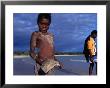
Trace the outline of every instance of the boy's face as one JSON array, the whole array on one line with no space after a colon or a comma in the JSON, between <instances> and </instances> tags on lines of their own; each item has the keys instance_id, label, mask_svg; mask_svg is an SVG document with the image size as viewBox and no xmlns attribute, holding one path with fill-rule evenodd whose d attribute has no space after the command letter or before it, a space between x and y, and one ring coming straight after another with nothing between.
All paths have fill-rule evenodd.
<instances>
[{"instance_id":1,"label":"boy's face","mask_svg":"<svg viewBox=\"0 0 110 88\"><path fill-rule=\"evenodd\" d=\"M39 22L38 24L39 28L39 29L42 33L46 33L49 28L49 20L44 18L42 18Z\"/></svg>"},{"instance_id":2,"label":"boy's face","mask_svg":"<svg viewBox=\"0 0 110 88\"><path fill-rule=\"evenodd\" d=\"M93 34L93 38L96 38L97 36L97 34Z\"/></svg>"}]
</instances>

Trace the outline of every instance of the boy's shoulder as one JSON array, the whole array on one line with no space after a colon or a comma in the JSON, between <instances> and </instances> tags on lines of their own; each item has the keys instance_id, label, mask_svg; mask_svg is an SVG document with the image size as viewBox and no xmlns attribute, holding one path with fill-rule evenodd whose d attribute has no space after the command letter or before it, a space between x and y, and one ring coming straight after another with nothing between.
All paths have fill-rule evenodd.
<instances>
[{"instance_id":1,"label":"boy's shoulder","mask_svg":"<svg viewBox=\"0 0 110 88\"><path fill-rule=\"evenodd\" d=\"M93 43L94 41L94 40L91 36L88 41L89 42Z\"/></svg>"},{"instance_id":2,"label":"boy's shoulder","mask_svg":"<svg viewBox=\"0 0 110 88\"><path fill-rule=\"evenodd\" d=\"M53 36L55 36L50 32L48 32L48 35Z\"/></svg>"},{"instance_id":3,"label":"boy's shoulder","mask_svg":"<svg viewBox=\"0 0 110 88\"><path fill-rule=\"evenodd\" d=\"M85 43L86 45L89 40L90 42L90 36L91 38L90 34L85 40Z\"/></svg>"},{"instance_id":4,"label":"boy's shoulder","mask_svg":"<svg viewBox=\"0 0 110 88\"><path fill-rule=\"evenodd\" d=\"M34 35L38 35L39 33L39 31L35 31L31 34Z\"/></svg>"}]
</instances>

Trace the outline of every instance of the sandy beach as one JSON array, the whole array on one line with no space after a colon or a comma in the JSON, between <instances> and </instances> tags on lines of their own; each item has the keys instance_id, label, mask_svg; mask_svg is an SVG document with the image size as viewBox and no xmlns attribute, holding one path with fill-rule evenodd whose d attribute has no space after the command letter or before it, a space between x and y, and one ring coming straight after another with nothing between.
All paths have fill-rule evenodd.
<instances>
[{"instance_id":1,"label":"sandy beach","mask_svg":"<svg viewBox=\"0 0 110 88\"><path fill-rule=\"evenodd\" d=\"M64 55L59 55L55 57L57 58L55 59L58 59L62 64L63 62L63 69L61 69L55 70L54 76L55 75L88 75L88 71L89 63L88 64L85 60L85 57L82 55L70 55L72 56L68 55L70 56ZM34 71L34 67L36 63L35 62L30 56L14 56L14 61L13 59L14 63L14 65L13 72L14 70L14 75L35 75ZM93 75L97 75L95 73L95 68L94 66Z\"/></svg>"}]
</instances>

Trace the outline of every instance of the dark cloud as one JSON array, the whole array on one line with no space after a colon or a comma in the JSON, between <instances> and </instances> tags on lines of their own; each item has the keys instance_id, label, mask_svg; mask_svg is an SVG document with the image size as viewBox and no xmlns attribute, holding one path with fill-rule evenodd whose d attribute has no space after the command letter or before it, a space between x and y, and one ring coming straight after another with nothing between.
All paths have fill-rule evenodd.
<instances>
[{"instance_id":1,"label":"dark cloud","mask_svg":"<svg viewBox=\"0 0 110 88\"><path fill-rule=\"evenodd\" d=\"M51 32L53 33L55 38L55 43L54 41L56 51L69 52L81 52L83 50L83 46L85 38L90 34L92 30L97 29L97 14L95 13L55 13L57 14L52 14L52 22L50 26L49 32ZM30 14L32 13L17 13L15 14L14 15L14 46L14 50L21 50L26 51L24 50L29 50L29 47L30 37L33 31L38 31L38 27L36 22L37 16L39 14L34 13Z\"/></svg>"}]
</instances>

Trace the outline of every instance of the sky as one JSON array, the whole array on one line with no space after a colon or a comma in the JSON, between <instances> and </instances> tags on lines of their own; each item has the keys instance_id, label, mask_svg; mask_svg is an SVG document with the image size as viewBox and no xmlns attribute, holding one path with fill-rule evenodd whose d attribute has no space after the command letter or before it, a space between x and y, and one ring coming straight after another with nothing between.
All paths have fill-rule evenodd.
<instances>
[{"instance_id":1,"label":"sky","mask_svg":"<svg viewBox=\"0 0 110 88\"><path fill-rule=\"evenodd\" d=\"M84 42L87 36L90 35L91 31L93 30L97 30L97 14L95 13L52 13L51 16L52 21L51 22L48 32L49 32L53 33L54 37L54 41L55 51L58 52L82 52L83 50ZM30 40L31 34L35 31L40 31L38 30L37 19L38 13L14 13L13 16L13 24L14 46L14 51L29 51L30 47Z\"/></svg>"}]
</instances>

